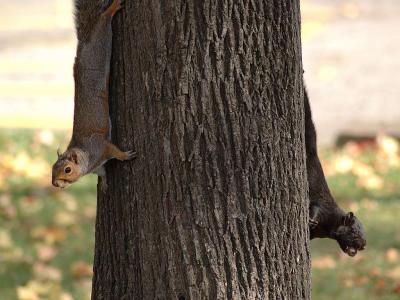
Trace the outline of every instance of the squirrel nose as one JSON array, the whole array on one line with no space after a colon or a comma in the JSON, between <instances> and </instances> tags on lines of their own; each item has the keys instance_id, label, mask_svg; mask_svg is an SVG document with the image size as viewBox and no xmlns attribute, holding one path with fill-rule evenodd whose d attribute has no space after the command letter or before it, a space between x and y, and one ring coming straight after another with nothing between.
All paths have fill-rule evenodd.
<instances>
[{"instance_id":1,"label":"squirrel nose","mask_svg":"<svg viewBox=\"0 0 400 300\"><path fill-rule=\"evenodd\" d=\"M53 186L58 187L59 187L58 182L54 180L53 179L52 184Z\"/></svg>"}]
</instances>

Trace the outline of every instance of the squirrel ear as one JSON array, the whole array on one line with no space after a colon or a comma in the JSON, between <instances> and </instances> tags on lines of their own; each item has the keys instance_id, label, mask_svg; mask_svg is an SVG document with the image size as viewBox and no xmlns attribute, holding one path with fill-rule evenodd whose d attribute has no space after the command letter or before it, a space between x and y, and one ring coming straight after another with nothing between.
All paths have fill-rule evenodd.
<instances>
[{"instance_id":1,"label":"squirrel ear","mask_svg":"<svg viewBox=\"0 0 400 300\"><path fill-rule=\"evenodd\" d=\"M57 150L57 156L60 157L61 153L59 147Z\"/></svg>"},{"instance_id":2,"label":"squirrel ear","mask_svg":"<svg viewBox=\"0 0 400 300\"><path fill-rule=\"evenodd\" d=\"M68 157L68 159L76 164L78 163L78 159L77 154L75 151L71 151Z\"/></svg>"},{"instance_id":3,"label":"squirrel ear","mask_svg":"<svg viewBox=\"0 0 400 300\"><path fill-rule=\"evenodd\" d=\"M355 220L354 221L354 216L353 212L350 212L346 214L343 218L343 225L347 226L351 226L353 225Z\"/></svg>"}]
</instances>

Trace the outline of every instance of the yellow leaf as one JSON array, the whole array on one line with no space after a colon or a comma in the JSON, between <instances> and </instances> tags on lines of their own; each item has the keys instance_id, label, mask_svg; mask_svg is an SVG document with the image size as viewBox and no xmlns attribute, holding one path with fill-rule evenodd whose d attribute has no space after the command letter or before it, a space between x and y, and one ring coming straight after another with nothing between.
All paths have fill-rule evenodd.
<instances>
[{"instance_id":1,"label":"yellow leaf","mask_svg":"<svg viewBox=\"0 0 400 300\"><path fill-rule=\"evenodd\" d=\"M354 160L351 158L347 156L340 156L334 160L333 165L334 170L339 173L346 173L350 171L353 167L354 163Z\"/></svg>"},{"instance_id":2,"label":"yellow leaf","mask_svg":"<svg viewBox=\"0 0 400 300\"><path fill-rule=\"evenodd\" d=\"M378 153L377 151L379 166L381 168L386 166L393 167L399 167L400 165L400 147L399 142L395 139L391 137L384 135L379 135L376 140L378 149Z\"/></svg>"},{"instance_id":3,"label":"yellow leaf","mask_svg":"<svg viewBox=\"0 0 400 300\"><path fill-rule=\"evenodd\" d=\"M399 153L399 147L400 149L399 143L397 140L391 137L381 134L382 135L378 135L377 140L378 149L388 156L397 156Z\"/></svg>"},{"instance_id":4,"label":"yellow leaf","mask_svg":"<svg viewBox=\"0 0 400 300\"><path fill-rule=\"evenodd\" d=\"M0 248L11 248L13 245L13 243L9 234L6 230L0 230Z\"/></svg>"},{"instance_id":5,"label":"yellow leaf","mask_svg":"<svg viewBox=\"0 0 400 300\"><path fill-rule=\"evenodd\" d=\"M69 293L65 292L61 293L61 294L59 298L59 300L73 300L73 298Z\"/></svg>"},{"instance_id":6,"label":"yellow leaf","mask_svg":"<svg viewBox=\"0 0 400 300\"><path fill-rule=\"evenodd\" d=\"M41 178L45 176L50 177L50 168L47 162L41 159L32 159L28 156L26 152L21 152L15 155L5 155L4 160L5 158L5 167L9 169L14 173L18 175L24 176L36 179Z\"/></svg>"},{"instance_id":7,"label":"yellow leaf","mask_svg":"<svg viewBox=\"0 0 400 300\"><path fill-rule=\"evenodd\" d=\"M373 176L374 174L374 170L369 166L363 163L359 162L358 162L354 164L352 168L352 172L357 176L360 177L364 177Z\"/></svg>"},{"instance_id":8,"label":"yellow leaf","mask_svg":"<svg viewBox=\"0 0 400 300\"><path fill-rule=\"evenodd\" d=\"M393 279L394 280L400 280L400 266L397 267L393 269L388 272L387 271L387 276Z\"/></svg>"},{"instance_id":9,"label":"yellow leaf","mask_svg":"<svg viewBox=\"0 0 400 300\"><path fill-rule=\"evenodd\" d=\"M380 190L384 187L384 183L383 179L377 176L373 175L366 177L368 176L362 177L358 180L357 179L357 183L359 186L369 190Z\"/></svg>"},{"instance_id":10,"label":"yellow leaf","mask_svg":"<svg viewBox=\"0 0 400 300\"><path fill-rule=\"evenodd\" d=\"M74 215L70 213L61 211L63 212L58 212L55 216L54 220L58 225L67 226L75 223L76 221L76 219Z\"/></svg>"},{"instance_id":11,"label":"yellow leaf","mask_svg":"<svg viewBox=\"0 0 400 300\"><path fill-rule=\"evenodd\" d=\"M21 300L36 300L43 299L39 296L48 294L51 290L51 285L47 283L43 283L35 280L31 280L24 286L17 287L17 291L18 299Z\"/></svg>"},{"instance_id":12,"label":"yellow leaf","mask_svg":"<svg viewBox=\"0 0 400 300\"><path fill-rule=\"evenodd\" d=\"M28 287L18 287L17 289L17 293L18 299L23 300L39 300L39 296L38 296L37 292Z\"/></svg>"}]
</instances>

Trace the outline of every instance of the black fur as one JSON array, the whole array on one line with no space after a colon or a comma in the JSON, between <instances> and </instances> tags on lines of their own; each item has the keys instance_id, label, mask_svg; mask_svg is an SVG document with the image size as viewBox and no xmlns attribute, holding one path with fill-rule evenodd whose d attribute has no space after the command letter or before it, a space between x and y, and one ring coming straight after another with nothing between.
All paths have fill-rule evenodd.
<instances>
[{"instance_id":1,"label":"black fur","mask_svg":"<svg viewBox=\"0 0 400 300\"><path fill-rule=\"evenodd\" d=\"M337 204L331 194L324 175L323 170L318 157L317 148L316 131L312 120L312 116L307 92L304 88L305 131L307 172L309 188L310 210L310 238L331 238L336 240L339 244L342 250L350 256L354 256L359 250L363 250L366 244L365 232L361 223L352 212L346 214Z\"/></svg>"}]
</instances>

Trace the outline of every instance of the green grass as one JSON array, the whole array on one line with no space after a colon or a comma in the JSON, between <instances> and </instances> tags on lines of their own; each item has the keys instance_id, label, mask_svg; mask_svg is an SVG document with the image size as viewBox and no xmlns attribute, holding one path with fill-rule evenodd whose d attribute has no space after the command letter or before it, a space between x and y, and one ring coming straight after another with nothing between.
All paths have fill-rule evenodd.
<instances>
[{"instance_id":1,"label":"green grass","mask_svg":"<svg viewBox=\"0 0 400 300\"><path fill-rule=\"evenodd\" d=\"M51 163L56 159L56 150L59 145L65 145L68 138L65 132L54 132L2 129L0 133L0 202L0 299L52 299L56 300L89 299L91 287L91 266L93 259L96 198L95 193L97 178L93 175L87 176L63 192L50 186ZM353 258L345 256L333 240L317 239L311 242L313 264L312 277L313 299L321 300L338 299L400 299L400 252L400 233L398 229L398 214L400 207L400 166L390 166L376 170L380 158L377 151L368 149L355 157L350 155L343 150L327 150L322 153L327 171L329 184L334 195L338 202L344 209L353 211L365 225L368 239L367 249ZM335 171L336 159L345 155L355 162L372 167L373 175L383 179L383 185L378 188L371 188L360 182L360 174L351 170L342 173Z\"/></svg>"}]
</instances>

